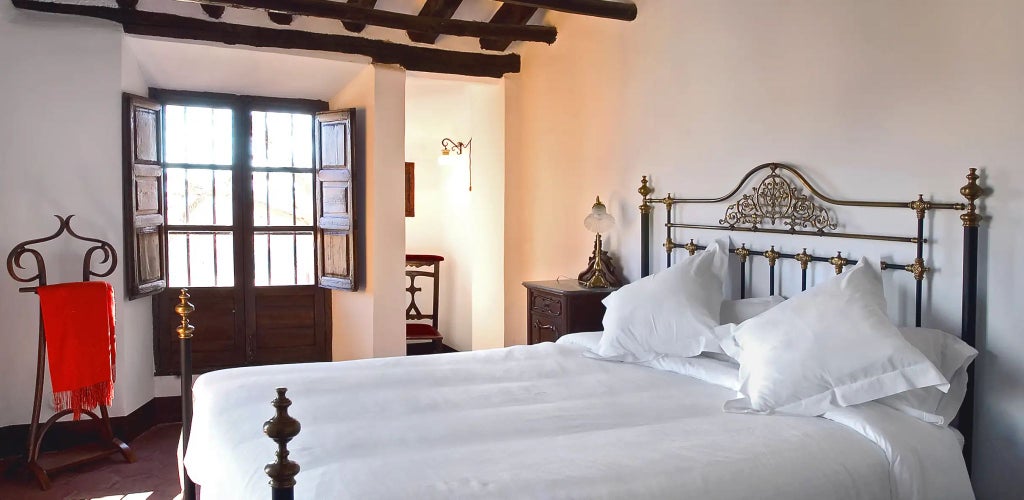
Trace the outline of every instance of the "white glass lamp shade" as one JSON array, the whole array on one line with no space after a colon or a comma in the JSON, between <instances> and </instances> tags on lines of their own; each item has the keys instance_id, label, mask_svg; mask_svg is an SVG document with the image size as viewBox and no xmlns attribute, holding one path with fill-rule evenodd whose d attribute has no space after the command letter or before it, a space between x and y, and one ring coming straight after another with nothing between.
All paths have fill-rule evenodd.
<instances>
[{"instance_id":1,"label":"white glass lamp shade","mask_svg":"<svg viewBox=\"0 0 1024 500\"><path fill-rule=\"evenodd\" d=\"M602 203L598 197L594 205L590 214L585 218L584 223L585 228L593 233L606 234L615 227L615 218L607 212L606 206Z\"/></svg>"}]
</instances>

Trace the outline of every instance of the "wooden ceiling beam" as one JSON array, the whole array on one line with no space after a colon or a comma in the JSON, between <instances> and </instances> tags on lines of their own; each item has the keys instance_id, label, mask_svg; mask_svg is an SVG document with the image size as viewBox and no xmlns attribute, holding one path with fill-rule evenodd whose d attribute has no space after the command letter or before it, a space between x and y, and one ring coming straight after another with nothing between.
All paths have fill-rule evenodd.
<instances>
[{"instance_id":1,"label":"wooden ceiling beam","mask_svg":"<svg viewBox=\"0 0 1024 500\"><path fill-rule=\"evenodd\" d=\"M446 50L428 47L414 46L356 36L327 34L286 29L268 28L213 21L170 14L91 5L85 5L36 0L11 0L14 6L21 9L42 12L75 15L109 20L121 24L124 33L178 39L209 41L235 45L324 51L368 56L374 63L395 64L412 71L499 78L507 73L517 73L520 68L520 57L516 54L496 55Z\"/></svg>"},{"instance_id":2,"label":"wooden ceiling beam","mask_svg":"<svg viewBox=\"0 0 1024 500\"><path fill-rule=\"evenodd\" d=\"M274 11L267 11L267 15L270 20L274 23L280 25L289 25L293 22L294 18L291 14Z\"/></svg>"},{"instance_id":3,"label":"wooden ceiling beam","mask_svg":"<svg viewBox=\"0 0 1024 500\"><path fill-rule=\"evenodd\" d=\"M448 19L452 18L455 12L462 3L462 0L426 0L419 14L422 17L428 17ZM431 44L435 43L440 33L436 32L407 31L410 40L415 42Z\"/></svg>"},{"instance_id":4,"label":"wooden ceiling beam","mask_svg":"<svg viewBox=\"0 0 1024 500\"><path fill-rule=\"evenodd\" d=\"M207 16L213 19L220 19L223 15L226 9L223 6L206 4L200 4L200 6L204 12Z\"/></svg>"},{"instance_id":5,"label":"wooden ceiling beam","mask_svg":"<svg viewBox=\"0 0 1024 500\"><path fill-rule=\"evenodd\" d=\"M510 3L505 3L499 7L491 19L490 23L509 24L520 24L525 25L531 18L538 9L534 7L523 6ZM506 50L514 40L509 38L481 38L480 45L484 50L502 51Z\"/></svg>"},{"instance_id":6,"label":"wooden ceiling beam","mask_svg":"<svg viewBox=\"0 0 1024 500\"><path fill-rule=\"evenodd\" d=\"M527 26L511 24L498 24L466 20L425 17L365 7L356 3L346 3L328 0L202 0L202 3L238 8L274 11L295 15L325 18L409 31L437 32L443 34L456 36L509 38L514 40L553 43L557 34L553 26ZM200 0L182 0L195 2Z\"/></svg>"},{"instance_id":7,"label":"wooden ceiling beam","mask_svg":"<svg viewBox=\"0 0 1024 500\"><path fill-rule=\"evenodd\" d=\"M342 23L346 30L351 32L360 33L365 29L366 25L365 23L359 23L355 22L343 21ZM347 0L347 3L354 4L367 8L374 8L376 4L377 0Z\"/></svg>"},{"instance_id":8,"label":"wooden ceiling beam","mask_svg":"<svg viewBox=\"0 0 1024 500\"><path fill-rule=\"evenodd\" d=\"M634 21L637 15L637 6L630 2L623 2L607 0L499 0L507 4L513 4L522 6L542 8L556 11L627 21Z\"/></svg>"}]
</instances>

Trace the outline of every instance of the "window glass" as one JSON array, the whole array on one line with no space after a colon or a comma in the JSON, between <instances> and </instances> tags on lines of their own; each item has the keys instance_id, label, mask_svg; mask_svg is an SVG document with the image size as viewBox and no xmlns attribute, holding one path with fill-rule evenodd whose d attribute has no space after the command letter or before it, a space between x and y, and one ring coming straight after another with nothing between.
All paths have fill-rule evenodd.
<instances>
[{"instance_id":1,"label":"window glass","mask_svg":"<svg viewBox=\"0 0 1024 500\"><path fill-rule=\"evenodd\" d=\"M228 109L211 108L207 107L167 105L165 109L165 162L173 164L231 165L233 153L232 134L232 111Z\"/></svg>"}]
</instances>

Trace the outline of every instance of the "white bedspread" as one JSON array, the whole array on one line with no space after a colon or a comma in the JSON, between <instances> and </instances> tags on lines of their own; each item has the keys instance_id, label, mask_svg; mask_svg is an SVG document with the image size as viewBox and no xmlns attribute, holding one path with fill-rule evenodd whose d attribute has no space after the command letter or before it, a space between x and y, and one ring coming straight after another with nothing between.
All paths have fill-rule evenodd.
<instances>
[{"instance_id":1,"label":"white bedspread","mask_svg":"<svg viewBox=\"0 0 1024 500\"><path fill-rule=\"evenodd\" d=\"M273 414L274 387L285 386L303 430L288 447L301 468L295 494L300 499L593 498L822 499L972 499L954 433L877 406L842 410L834 419L731 414L722 412L722 402L735 396L732 391L675 373L584 358L581 346L544 344L495 350L402 358L232 369L205 374L196 381L193 428L185 464L205 500L270 498L263 465L273 460L275 444L260 432L262 423Z\"/></svg>"}]
</instances>

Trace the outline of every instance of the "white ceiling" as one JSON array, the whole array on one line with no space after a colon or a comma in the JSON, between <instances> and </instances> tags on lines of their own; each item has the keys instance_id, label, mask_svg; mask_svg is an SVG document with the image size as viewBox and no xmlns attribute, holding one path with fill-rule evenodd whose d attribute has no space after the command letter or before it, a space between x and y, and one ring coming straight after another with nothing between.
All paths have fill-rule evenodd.
<instances>
[{"instance_id":1,"label":"white ceiling","mask_svg":"<svg viewBox=\"0 0 1024 500\"><path fill-rule=\"evenodd\" d=\"M134 55L148 86L176 90L191 90L265 96L329 100L368 66L367 62L344 61L331 54L297 51L280 51L186 42L133 36L125 36L125 43L130 54Z\"/></svg>"}]
</instances>

